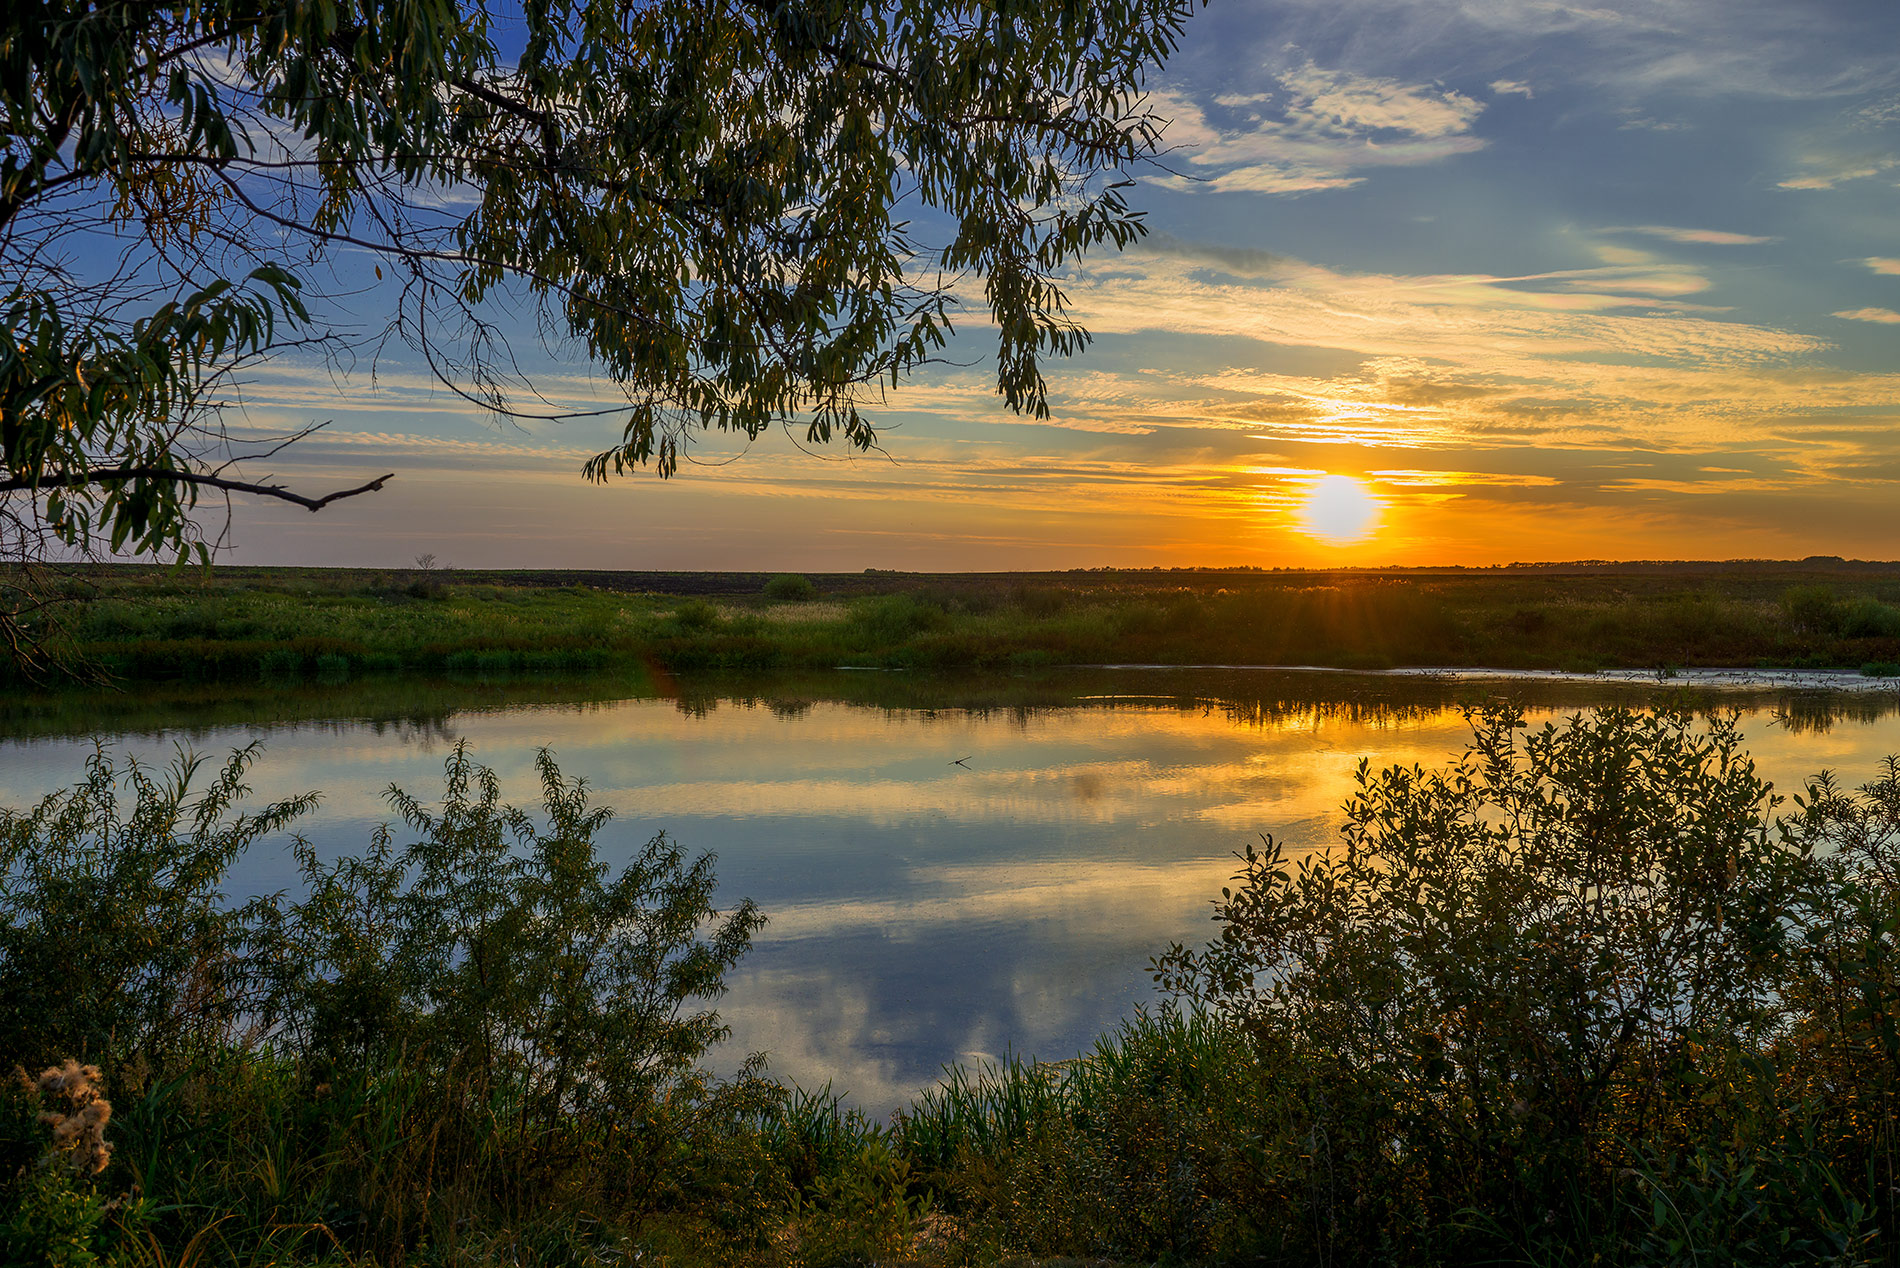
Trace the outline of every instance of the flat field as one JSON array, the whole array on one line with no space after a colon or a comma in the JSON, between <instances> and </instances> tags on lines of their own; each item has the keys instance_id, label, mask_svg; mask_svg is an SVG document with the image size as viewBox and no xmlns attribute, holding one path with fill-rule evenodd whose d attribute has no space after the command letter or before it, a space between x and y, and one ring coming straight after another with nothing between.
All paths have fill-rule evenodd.
<instances>
[{"instance_id":1,"label":"flat field","mask_svg":"<svg viewBox=\"0 0 1900 1268\"><path fill-rule=\"evenodd\" d=\"M1711 667L1860 669L1877 674L1900 672L1900 565L1823 560L1710 564L1585 564L1476 569L1305 571L1182 570L927 574L871 572L790 579L755 573L96 567L73 570L59 583L73 600L61 617L71 661L125 682L216 681L284 685L395 676L479 678L872 667L1007 670L1090 664L1312 665L1366 669L1424 666L1575 670Z\"/></svg>"}]
</instances>

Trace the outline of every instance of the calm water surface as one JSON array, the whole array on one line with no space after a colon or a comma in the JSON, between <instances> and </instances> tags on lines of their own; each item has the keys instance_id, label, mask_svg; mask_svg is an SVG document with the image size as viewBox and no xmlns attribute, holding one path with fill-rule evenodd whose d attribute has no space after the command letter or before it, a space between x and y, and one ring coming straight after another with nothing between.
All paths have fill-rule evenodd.
<instances>
[{"instance_id":1,"label":"calm water surface","mask_svg":"<svg viewBox=\"0 0 1900 1268\"><path fill-rule=\"evenodd\" d=\"M450 746L459 739L500 774L509 801L533 804L535 748L552 746L565 773L587 777L597 801L620 811L604 842L611 857L664 828L690 850L717 853L722 896L755 898L771 917L719 1006L734 1028L724 1063L765 1050L777 1075L812 1087L828 1082L878 1113L905 1102L950 1062L1072 1055L1151 995L1145 964L1167 943L1209 936L1209 902L1233 871L1233 854L1262 830L1309 849L1332 841L1357 762L1439 764L1460 751L1468 732L1457 703L1483 693L1467 684L1386 684L1257 674L1204 677L1127 673L1038 686L1031 702L959 704L956 684L906 692L900 705L854 683L613 700L455 703L379 708L374 692L301 707L298 720L255 725L208 721L201 707L114 737L119 750L161 761L180 743L213 755L260 738L267 751L252 780L261 798L322 789L322 806L303 829L327 854L359 849L388 813L381 793L392 781L431 800ZM1836 706L1813 698L1744 697L1743 727L1763 774L1785 791L1822 767L1863 783L1886 753L1900 751L1900 716L1891 697ZM22 806L77 779L92 743L83 733L112 730L111 712L64 726L1 719L0 805ZM236 892L269 892L294 883L286 851L257 849L232 879ZM1602 697L1576 692L1523 700L1534 720L1567 714Z\"/></svg>"}]
</instances>

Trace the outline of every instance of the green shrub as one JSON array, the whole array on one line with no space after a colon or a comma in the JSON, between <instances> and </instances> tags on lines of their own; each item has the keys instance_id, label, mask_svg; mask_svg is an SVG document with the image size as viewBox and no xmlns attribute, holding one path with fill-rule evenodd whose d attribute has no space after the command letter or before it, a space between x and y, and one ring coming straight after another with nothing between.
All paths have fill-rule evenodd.
<instances>
[{"instance_id":1,"label":"green shrub","mask_svg":"<svg viewBox=\"0 0 1900 1268\"><path fill-rule=\"evenodd\" d=\"M1846 638L1900 638L1900 609L1868 596L1862 596L1846 606L1841 618L1840 631Z\"/></svg>"},{"instance_id":2,"label":"green shrub","mask_svg":"<svg viewBox=\"0 0 1900 1268\"><path fill-rule=\"evenodd\" d=\"M507 1086L526 1117L550 1130L568 1116L614 1118L638 1112L658 1089L691 1067L724 1032L716 1013L691 1008L722 993L724 974L744 952L762 919L749 901L724 915L710 906L714 882L710 855L691 862L670 838L656 835L618 873L597 858L594 839L612 812L588 807L584 783L564 779L546 749L537 756L546 828L500 800L497 780L458 744L448 760L445 799L437 810L392 787L388 798L416 839L399 848L392 827L378 828L367 853L326 862L301 839L292 846L307 894L301 901L262 900L251 908L254 968L263 990L256 1006L289 1049L344 1066L375 1065L398 1052L427 1069L454 1070L479 1090Z\"/></svg>"},{"instance_id":3,"label":"green shrub","mask_svg":"<svg viewBox=\"0 0 1900 1268\"><path fill-rule=\"evenodd\" d=\"M162 771L128 759L122 767L102 743L87 761L85 780L70 790L49 795L29 812L0 807L0 1071L16 1063L35 1070L73 1055L109 1067L132 1060L181 1060L227 1038L241 1007L242 973L238 958L247 933L243 913L225 902L221 887L227 868L250 844L289 825L316 805L315 794L288 799L249 813L235 812L250 792L244 778L260 752L256 745L236 751L206 787L192 787L204 759L182 752Z\"/></svg>"},{"instance_id":4,"label":"green shrub","mask_svg":"<svg viewBox=\"0 0 1900 1268\"><path fill-rule=\"evenodd\" d=\"M807 577L797 574L781 574L768 580L763 589L764 596L775 602L805 602L815 599L819 593L816 585Z\"/></svg>"},{"instance_id":5,"label":"green shrub","mask_svg":"<svg viewBox=\"0 0 1900 1268\"><path fill-rule=\"evenodd\" d=\"M872 1264L897 1258L910 1248L921 1222L930 1212L929 1198L909 1195L910 1164L903 1156L893 1153L883 1139L869 1138L841 1165L815 1178L810 1196L800 1199L796 1212L799 1258L806 1268L840 1268Z\"/></svg>"},{"instance_id":6,"label":"green shrub","mask_svg":"<svg viewBox=\"0 0 1900 1268\"><path fill-rule=\"evenodd\" d=\"M706 600L694 598L681 602L674 611L673 619L681 629L694 632L706 631L718 625L720 620L719 608Z\"/></svg>"},{"instance_id":7,"label":"green shrub","mask_svg":"<svg viewBox=\"0 0 1900 1268\"><path fill-rule=\"evenodd\" d=\"M540 753L541 803L535 816L501 803L496 777L456 747L439 807L391 789L400 827L379 828L363 854L330 859L299 837L291 843L304 891L230 906L217 891L240 850L309 810L313 796L233 815L255 748L239 751L209 788L194 788L195 760L183 757L159 778L135 763L122 775L101 747L84 783L26 813L0 811L0 1062L37 1065L76 1051L124 1071L121 1184L133 1174L158 1220L151 1249L168 1260L208 1227L230 1262L310 1262L331 1257L396 1262L426 1242L476 1256L584 1260L620 1233L597 1223L599 1211L633 1219L671 1201L692 1210L765 1212L750 1227L718 1233L745 1241L780 1225L793 1198L765 1123L783 1093L754 1074L716 1085L693 1067L725 1029L710 1006L762 918L750 903L714 910L712 864L659 835L616 868L600 858L596 838L611 817ZM54 1185L28 1163L41 1130L29 1112L0 1122L0 1186L0 1238L35 1262L104 1263L99 1221L130 1209L83 1184Z\"/></svg>"},{"instance_id":8,"label":"green shrub","mask_svg":"<svg viewBox=\"0 0 1900 1268\"><path fill-rule=\"evenodd\" d=\"M1060 615L1069 610L1077 598L1072 591L1054 586L1019 584L1011 589L1010 598L1013 603L1024 615L1037 620L1047 620Z\"/></svg>"},{"instance_id":9,"label":"green shrub","mask_svg":"<svg viewBox=\"0 0 1900 1268\"><path fill-rule=\"evenodd\" d=\"M971 1231L972 1241L998 1255L1084 1255L1136 1261L1193 1261L1219 1256L1271 1257L1258 1225L1286 1205L1254 1164L1263 1133L1272 1134L1273 1106L1297 1072L1261 1063L1248 1037L1222 1016L1166 1007L1131 1018L1079 1059L1053 1065L1012 1060L971 1073L958 1069L900 1116L896 1130L905 1151Z\"/></svg>"},{"instance_id":10,"label":"green shrub","mask_svg":"<svg viewBox=\"0 0 1900 1268\"><path fill-rule=\"evenodd\" d=\"M1162 983L1234 1018L1251 1036L1291 1103L1262 1125L1263 1165L1291 1198L1281 1228L1314 1230L1311 1253L1438 1262L1479 1254L1542 1255L1589 1245L1625 1261L1662 1227L1631 1218L1630 1179L1704 1150L1710 1160L1689 1199L1713 1203L1711 1221L1735 1227L1734 1195L1717 1193L1718 1176L1790 1177L1790 1201L1812 1200L1816 1209L1766 1208L1756 1228L1788 1227L1857 1246L1865 1211L1827 1196L1893 1152L1894 1025L1900 1014L1892 948L1900 854L1900 769L1855 797L1822 780L1788 819L1742 749L1734 719L1612 710L1527 732L1513 709L1474 711L1471 750L1446 770L1361 767L1338 850L1294 860L1269 838L1216 906L1222 936L1202 951L1173 948L1156 966ZM1854 1199L1892 1219L1886 1177ZM1823 1123L1821 1147L1805 1152L1796 1139L1810 1113Z\"/></svg>"},{"instance_id":11,"label":"green shrub","mask_svg":"<svg viewBox=\"0 0 1900 1268\"><path fill-rule=\"evenodd\" d=\"M27 1158L0 1178L0 1264L82 1268L127 1262L120 1254L129 1239L136 1238L149 1215L143 1202L105 1196L97 1180L109 1164L113 1145L104 1138L112 1107L104 1097L99 1069L68 1059L31 1080L20 1070L1 1095L6 1105L8 1145L27 1145Z\"/></svg>"},{"instance_id":12,"label":"green shrub","mask_svg":"<svg viewBox=\"0 0 1900 1268\"><path fill-rule=\"evenodd\" d=\"M1705 1265L1849 1265L1877 1263L1876 1230L1868 1204L1846 1191L1828 1157L1810 1143L1742 1150L1701 1143L1683 1156L1640 1169L1625 1190L1631 1221L1632 1262L1671 1268Z\"/></svg>"},{"instance_id":13,"label":"green shrub","mask_svg":"<svg viewBox=\"0 0 1900 1268\"><path fill-rule=\"evenodd\" d=\"M5 1203L4 1213L0 1213L0 1262L48 1268L88 1268L115 1261L99 1253L112 1238L113 1222L108 1200L91 1184L57 1168L34 1168L16 1179L0 1197Z\"/></svg>"},{"instance_id":14,"label":"green shrub","mask_svg":"<svg viewBox=\"0 0 1900 1268\"><path fill-rule=\"evenodd\" d=\"M1811 585L1791 588L1782 595L1781 606L1786 616L1798 633L1831 635L1840 634L1847 609L1830 586Z\"/></svg>"},{"instance_id":15,"label":"green shrub","mask_svg":"<svg viewBox=\"0 0 1900 1268\"><path fill-rule=\"evenodd\" d=\"M855 643L870 649L886 649L903 643L918 634L946 628L950 623L949 615L938 605L918 601L908 594L880 595L854 603L850 615Z\"/></svg>"}]
</instances>

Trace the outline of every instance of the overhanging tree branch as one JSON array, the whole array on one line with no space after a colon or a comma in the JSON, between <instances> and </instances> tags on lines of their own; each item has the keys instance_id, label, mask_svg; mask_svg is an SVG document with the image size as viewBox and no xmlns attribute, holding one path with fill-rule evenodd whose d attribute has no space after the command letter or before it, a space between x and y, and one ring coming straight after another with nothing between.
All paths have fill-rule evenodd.
<instances>
[{"instance_id":1,"label":"overhanging tree branch","mask_svg":"<svg viewBox=\"0 0 1900 1268\"><path fill-rule=\"evenodd\" d=\"M0 480L0 493L23 491L43 491L58 488L76 488L84 485L144 480L167 482L275 498L302 506L315 512L336 501L380 490L396 473L388 473L357 487L338 491L316 498L303 496L281 486L231 479L210 474L159 467L122 466L114 468L93 469L82 473L50 473L37 480L19 478Z\"/></svg>"},{"instance_id":2,"label":"overhanging tree branch","mask_svg":"<svg viewBox=\"0 0 1900 1268\"><path fill-rule=\"evenodd\" d=\"M702 430L756 437L775 425L873 450L881 395L941 357L956 318L971 307L995 334L996 390L1012 410L1043 416L1049 407L1039 361L1083 346L1058 284L1079 254L1144 232L1118 181L1158 152L1158 126L1142 107L1143 80L1173 49L1196 0L992 4L982 0L547 0L505 12L454 3L43 0L0 9L0 497L0 542L24 560L80 552L211 558L194 490L272 497L312 510L380 488L390 476L315 498L242 475L269 460L223 425L245 402L233 372L321 343L335 368L362 348L373 368L394 339L457 397L506 418L621 415L623 431L582 473L675 467L680 447ZM508 343L538 336L560 366L584 362L624 392L624 405L548 397ZM0 594L0 624L20 604Z\"/></svg>"}]
</instances>

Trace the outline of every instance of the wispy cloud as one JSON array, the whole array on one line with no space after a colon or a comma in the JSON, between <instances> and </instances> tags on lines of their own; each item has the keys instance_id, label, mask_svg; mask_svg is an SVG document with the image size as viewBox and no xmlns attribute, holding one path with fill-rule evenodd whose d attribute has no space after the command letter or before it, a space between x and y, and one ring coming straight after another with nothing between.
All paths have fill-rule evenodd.
<instances>
[{"instance_id":1,"label":"wispy cloud","mask_svg":"<svg viewBox=\"0 0 1900 1268\"><path fill-rule=\"evenodd\" d=\"M1900 275L1900 259L1879 257L1871 257L1862 261L1873 273L1883 275Z\"/></svg>"},{"instance_id":2,"label":"wispy cloud","mask_svg":"<svg viewBox=\"0 0 1900 1268\"><path fill-rule=\"evenodd\" d=\"M1563 484L1556 476L1513 472L1482 472L1434 469L1374 470L1369 474L1383 484L1396 487L1449 488L1548 488Z\"/></svg>"},{"instance_id":3,"label":"wispy cloud","mask_svg":"<svg viewBox=\"0 0 1900 1268\"><path fill-rule=\"evenodd\" d=\"M1582 0L1362 0L1346 6L1334 0L1276 0L1272 3L1237 3L1210 17L1241 55L1269 56L1283 47L1350 50L1354 65L1363 68L1431 67L1434 75L1458 74L1478 83L1534 83L1541 94L1587 88L1614 109L1620 98L1669 96L1677 101L1723 97L1825 100L1859 92L1893 92L1892 31L1868 20L1864 7L1821 0L1800 6L1759 0Z\"/></svg>"},{"instance_id":4,"label":"wispy cloud","mask_svg":"<svg viewBox=\"0 0 1900 1268\"><path fill-rule=\"evenodd\" d=\"M1900 166L1900 160L1889 156L1814 154L1800 157L1799 163L1805 169L1804 174L1786 179L1778 183L1779 188L1800 191L1832 190L1842 184L1883 175Z\"/></svg>"},{"instance_id":5,"label":"wispy cloud","mask_svg":"<svg viewBox=\"0 0 1900 1268\"><path fill-rule=\"evenodd\" d=\"M1609 227L1601 232L1617 234L1642 234L1681 244L1692 245L1760 245L1777 241L1776 237L1707 229L1654 225Z\"/></svg>"},{"instance_id":6,"label":"wispy cloud","mask_svg":"<svg viewBox=\"0 0 1900 1268\"><path fill-rule=\"evenodd\" d=\"M1900 324L1900 313L1891 309L1876 307L1867 307L1858 309L1839 311L1832 314L1834 317L1848 320L1881 324Z\"/></svg>"},{"instance_id":7,"label":"wispy cloud","mask_svg":"<svg viewBox=\"0 0 1900 1268\"><path fill-rule=\"evenodd\" d=\"M1219 272L1180 252L1166 256L1125 255L1113 273L1077 288L1075 300L1085 323L1100 331L1170 330L1190 334L1240 335L1269 343L1337 348L1369 356L1484 358L1506 372L1523 357L1540 364L1594 353L1733 366L1778 361L1826 347L1822 341L1797 333L1728 319L1680 301L1708 284L1700 275L1633 253L1602 267L1523 275L1350 273L1278 259L1267 276Z\"/></svg>"},{"instance_id":8,"label":"wispy cloud","mask_svg":"<svg viewBox=\"0 0 1900 1268\"><path fill-rule=\"evenodd\" d=\"M1172 121L1167 140L1182 148L1189 163L1210 173L1195 180L1177 175L1157 178L1157 182L1176 189L1287 194L1342 188L1361 182L1363 169L1428 163L1482 148L1485 141L1469 134L1484 104L1445 87L1324 69L1308 63L1276 76L1277 91L1218 95L1208 101L1226 117L1211 120L1205 107L1181 92L1156 93L1151 106Z\"/></svg>"}]
</instances>

